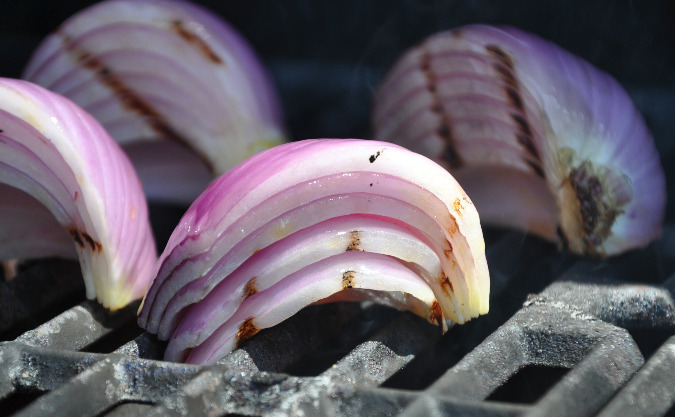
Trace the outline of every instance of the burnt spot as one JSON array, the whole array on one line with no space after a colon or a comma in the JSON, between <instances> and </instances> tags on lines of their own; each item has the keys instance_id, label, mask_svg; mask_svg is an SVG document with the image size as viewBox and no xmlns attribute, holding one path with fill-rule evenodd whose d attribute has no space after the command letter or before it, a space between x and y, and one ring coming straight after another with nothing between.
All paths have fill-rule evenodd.
<instances>
[{"instance_id":1,"label":"burnt spot","mask_svg":"<svg viewBox=\"0 0 675 417\"><path fill-rule=\"evenodd\" d=\"M260 329L257 328L253 322L254 318L251 317L247 319L241 324L237 333L237 340L236 347L239 348L242 343L258 333Z\"/></svg>"},{"instance_id":2,"label":"burnt spot","mask_svg":"<svg viewBox=\"0 0 675 417\"><path fill-rule=\"evenodd\" d=\"M84 240L89 246L92 249L90 250L95 250L96 246L95 242L92 237L88 234L84 232L82 232L81 235Z\"/></svg>"},{"instance_id":3,"label":"burnt spot","mask_svg":"<svg viewBox=\"0 0 675 417\"><path fill-rule=\"evenodd\" d=\"M360 251L362 250L360 246L361 245L360 236L360 232L357 230L352 230L350 233L350 242L346 249L345 248L345 252L357 250L355 251Z\"/></svg>"},{"instance_id":4,"label":"burnt spot","mask_svg":"<svg viewBox=\"0 0 675 417\"><path fill-rule=\"evenodd\" d=\"M455 148L450 146L446 146L443 150L441 157L444 160L452 167L456 168L461 166L462 162L460 158L458 153Z\"/></svg>"},{"instance_id":5,"label":"burnt spot","mask_svg":"<svg viewBox=\"0 0 675 417\"><path fill-rule=\"evenodd\" d=\"M445 273L446 272L442 272L439 281L441 288L449 297L451 293L454 293L454 289L452 284L451 282Z\"/></svg>"},{"instance_id":6,"label":"burnt spot","mask_svg":"<svg viewBox=\"0 0 675 417\"><path fill-rule=\"evenodd\" d=\"M515 107L520 110L523 110L524 108L523 102L520 94L519 91L512 87L506 87L505 91L506 91L509 102L513 107Z\"/></svg>"},{"instance_id":7,"label":"burnt spot","mask_svg":"<svg viewBox=\"0 0 675 417\"><path fill-rule=\"evenodd\" d=\"M254 277L249 280L245 286L244 291L245 298L247 298L254 294L258 292L257 288L256 287L256 277Z\"/></svg>"},{"instance_id":8,"label":"burnt spot","mask_svg":"<svg viewBox=\"0 0 675 417\"><path fill-rule=\"evenodd\" d=\"M453 203L453 208L457 214L461 216L462 214L462 210L466 209L465 208L463 205L462 207L461 200L458 198L457 197Z\"/></svg>"},{"instance_id":9,"label":"burnt spot","mask_svg":"<svg viewBox=\"0 0 675 417\"><path fill-rule=\"evenodd\" d=\"M449 213L450 214L449 218L450 222L450 224L446 230L452 236L458 232L459 228L459 227L453 215Z\"/></svg>"},{"instance_id":10,"label":"burnt spot","mask_svg":"<svg viewBox=\"0 0 675 417\"><path fill-rule=\"evenodd\" d=\"M508 88L518 85L514 74L513 73L511 68L508 68L500 64L493 64L493 68L498 74L502 80L507 86Z\"/></svg>"},{"instance_id":11,"label":"burnt spot","mask_svg":"<svg viewBox=\"0 0 675 417\"><path fill-rule=\"evenodd\" d=\"M446 143L440 157L446 161L450 167L454 169L458 168L462 165L462 161L456 147L455 139L452 132L452 122L449 115L445 112L440 98L437 91L437 76L431 66L431 57L430 53L426 52L421 54L418 63L418 67L425 77L427 91L432 95L431 111L438 116L439 122L435 130L436 135Z\"/></svg>"},{"instance_id":12,"label":"burnt spot","mask_svg":"<svg viewBox=\"0 0 675 417\"><path fill-rule=\"evenodd\" d=\"M83 249L87 247L94 252L101 252L102 248L101 243L95 240L87 233L79 230L75 228L66 228L74 241L79 247Z\"/></svg>"},{"instance_id":13,"label":"burnt spot","mask_svg":"<svg viewBox=\"0 0 675 417\"><path fill-rule=\"evenodd\" d=\"M372 187L373 185L373 183L370 183L369 186Z\"/></svg>"},{"instance_id":14,"label":"burnt spot","mask_svg":"<svg viewBox=\"0 0 675 417\"><path fill-rule=\"evenodd\" d=\"M579 211L583 233L583 241L589 254L598 254L596 249L611 233L611 229L616 219L624 211L613 200L613 196L608 193L599 177L595 174L590 162L586 161L576 168L570 169L569 182L576 195L579 206Z\"/></svg>"},{"instance_id":15,"label":"burnt spot","mask_svg":"<svg viewBox=\"0 0 675 417\"><path fill-rule=\"evenodd\" d=\"M381 151L377 151L377 152L369 157L369 161L370 163L374 163L377 158L381 155Z\"/></svg>"},{"instance_id":16,"label":"burnt spot","mask_svg":"<svg viewBox=\"0 0 675 417\"><path fill-rule=\"evenodd\" d=\"M429 321L436 324L440 326L442 326L443 315L442 312L441 308L439 304L435 299L431 304L430 309L430 314Z\"/></svg>"},{"instance_id":17,"label":"burnt spot","mask_svg":"<svg viewBox=\"0 0 675 417\"><path fill-rule=\"evenodd\" d=\"M2 129L0 129L0 134L4 133L4 130Z\"/></svg>"},{"instance_id":18,"label":"burnt spot","mask_svg":"<svg viewBox=\"0 0 675 417\"><path fill-rule=\"evenodd\" d=\"M532 138L521 133L516 133L516 138L518 143L531 155L539 159L539 155L538 151L532 142Z\"/></svg>"},{"instance_id":19,"label":"burnt spot","mask_svg":"<svg viewBox=\"0 0 675 417\"><path fill-rule=\"evenodd\" d=\"M541 166L538 164L528 159L524 159L526 163L536 175L542 178L545 178L545 174Z\"/></svg>"},{"instance_id":20,"label":"burnt spot","mask_svg":"<svg viewBox=\"0 0 675 417\"><path fill-rule=\"evenodd\" d=\"M486 51L493 57L499 61L502 64L509 68L513 69L513 62L509 55L500 47L498 45L490 44L485 46Z\"/></svg>"},{"instance_id":21,"label":"burnt spot","mask_svg":"<svg viewBox=\"0 0 675 417\"><path fill-rule=\"evenodd\" d=\"M84 248L84 243L81 237L79 232L76 229L72 228L68 228L68 231L76 244L82 248Z\"/></svg>"},{"instance_id":22,"label":"burnt spot","mask_svg":"<svg viewBox=\"0 0 675 417\"><path fill-rule=\"evenodd\" d=\"M352 270L348 270L348 271L343 272L342 279L342 288L343 290L347 289L351 289L355 287L355 277L356 271Z\"/></svg>"},{"instance_id":23,"label":"burnt spot","mask_svg":"<svg viewBox=\"0 0 675 417\"><path fill-rule=\"evenodd\" d=\"M207 157L203 153L192 147L186 139L181 136L155 108L138 95L128 86L108 67L98 58L87 51L79 50L67 37L63 36L65 46L68 52L72 54L81 64L84 67L91 70L99 75L99 80L112 91L115 96L126 109L140 116L148 125L153 130L159 135L176 142L193 152L207 165L211 172L214 172L214 168Z\"/></svg>"},{"instance_id":24,"label":"burnt spot","mask_svg":"<svg viewBox=\"0 0 675 417\"><path fill-rule=\"evenodd\" d=\"M531 128L525 118L521 115L517 113L511 113L510 115L511 117L517 125L519 130L525 135L529 137L530 136L532 136Z\"/></svg>"},{"instance_id":25,"label":"burnt spot","mask_svg":"<svg viewBox=\"0 0 675 417\"><path fill-rule=\"evenodd\" d=\"M209 60L216 64L223 64L223 61L205 41L193 32L187 29L181 20L176 20L172 22L171 29L188 43L193 46Z\"/></svg>"}]
</instances>

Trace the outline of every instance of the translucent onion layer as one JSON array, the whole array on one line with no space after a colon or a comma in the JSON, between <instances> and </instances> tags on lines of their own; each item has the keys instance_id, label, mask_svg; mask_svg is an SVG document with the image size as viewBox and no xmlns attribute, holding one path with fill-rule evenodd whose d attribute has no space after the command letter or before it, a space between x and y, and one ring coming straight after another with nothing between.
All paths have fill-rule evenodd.
<instances>
[{"instance_id":1,"label":"translucent onion layer","mask_svg":"<svg viewBox=\"0 0 675 417\"><path fill-rule=\"evenodd\" d=\"M227 24L206 10L185 2L161 0L112 0L99 3L81 11L66 21L38 47L24 73L24 78L68 97L94 116L125 149L137 169L149 198L190 204L212 179L257 152L284 141L279 100L268 76L244 39Z\"/></svg>"},{"instance_id":2,"label":"translucent onion layer","mask_svg":"<svg viewBox=\"0 0 675 417\"><path fill-rule=\"evenodd\" d=\"M575 253L605 256L644 246L660 235L665 211L665 178L652 138L641 116L626 93L612 77L551 43L513 28L475 25L437 34L405 53L386 77L376 95L373 119L376 139L393 141L430 157L449 169L471 196L484 222L523 228L554 241L565 243Z\"/></svg>"},{"instance_id":3,"label":"translucent onion layer","mask_svg":"<svg viewBox=\"0 0 675 417\"><path fill-rule=\"evenodd\" d=\"M143 297L153 277L156 252L148 218L147 204L138 178L127 157L115 142L95 120L71 101L26 81L0 79L0 203L0 258L32 258L50 256L79 257L88 298L95 298L108 309L119 309L131 301Z\"/></svg>"},{"instance_id":4,"label":"translucent onion layer","mask_svg":"<svg viewBox=\"0 0 675 417\"><path fill-rule=\"evenodd\" d=\"M309 304L328 299L341 292L340 299L372 299L409 310L447 330L447 320L463 323L488 311L489 278L478 214L463 190L445 169L420 155L389 143L351 139L322 139L290 143L259 153L216 180L191 206L172 235L158 263L158 273L139 313L139 325L163 340L170 340L164 357L169 360L202 363L213 363L259 330L277 324ZM381 291L391 291L400 295L380 296Z\"/></svg>"}]
</instances>

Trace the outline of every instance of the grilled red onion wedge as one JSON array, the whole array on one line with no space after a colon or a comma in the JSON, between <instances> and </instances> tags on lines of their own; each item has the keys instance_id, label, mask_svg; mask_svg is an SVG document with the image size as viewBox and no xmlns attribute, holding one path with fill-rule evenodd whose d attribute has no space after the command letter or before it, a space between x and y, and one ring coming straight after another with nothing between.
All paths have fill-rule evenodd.
<instances>
[{"instance_id":1,"label":"grilled red onion wedge","mask_svg":"<svg viewBox=\"0 0 675 417\"><path fill-rule=\"evenodd\" d=\"M216 180L190 207L171 237L158 263L158 273L139 312L139 325L169 343L164 357L168 360L213 363L258 330L279 323L307 305L329 297L345 289L365 289L361 292L346 292L343 298L371 296L400 308L404 307L446 329L446 319L460 323L488 312L489 278L479 217L470 200L447 171L425 157L389 143L351 139L325 139L288 143L257 154ZM393 297L377 297L376 291L405 292Z\"/></svg>"},{"instance_id":2,"label":"grilled red onion wedge","mask_svg":"<svg viewBox=\"0 0 675 417\"><path fill-rule=\"evenodd\" d=\"M24 73L25 78L70 98L95 117L124 148L134 163L149 198L186 204L192 202L212 179L257 152L283 142L279 100L268 76L249 46L230 26L206 10L186 2L159 0L112 0L99 3L81 11L66 21L38 47Z\"/></svg>"},{"instance_id":3,"label":"grilled red onion wedge","mask_svg":"<svg viewBox=\"0 0 675 417\"><path fill-rule=\"evenodd\" d=\"M665 208L665 178L652 138L641 116L626 93L612 77L551 43L529 34L509 27L469 26L435 35L405 53L384 80L376 95L373 118L376 139L395 142L432 158L450 170L474 201L484 222L523 228L553 241L564 242L575 253L605 256L644 246L660 235Z\"/></svg>"},{"instance_id":4,"label":"grilled red onion wedge","mask_svg":"<svg viewBox=\"0 0 675 417\"><path fill-rule=\"evenodd\" d=\"M148 218L147 203L137 176L127 157L115 142L95 120L70 101L29 82L0 78L0 202L0 258L32 258L48 256L79 257L88 298L96 298L106 308L117 309L144 295L153 277L156 252Z\"/></svg>"}]
</instances>

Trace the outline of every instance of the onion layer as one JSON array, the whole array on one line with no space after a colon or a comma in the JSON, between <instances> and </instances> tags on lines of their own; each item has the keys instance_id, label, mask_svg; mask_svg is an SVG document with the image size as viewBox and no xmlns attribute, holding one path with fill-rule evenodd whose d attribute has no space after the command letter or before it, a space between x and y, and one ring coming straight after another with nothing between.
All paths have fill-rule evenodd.
<instances>
[{"instance_id":1,"label":"onion layer","mask_svg":"<svg viewBox=\"0 0 675 417\"><path fill-rule=\"evenodd\" d=\"M343 293L345 299L369 296L409 310L446 329L446 319L461 323L488 312L489 280L482 233L477 212L461 188L446 170L422 156L392 144L374 141L326 139L296 142L272 148L251 158L219 178L193 203L172 235L158 263L158 273L139 313L139 325L163 340L170 340L164 358L199 363L213 363L260 329L275 325L309 304L324 300L343 290L362 289ZM376 291L405 292L405 296L377 297Z\"/></svg>"},{"instance_id":2,"label":"onion layer","mask_svg":"<svg viewBox=\"0 0 675 417\"><path fill-rule=\"evenodd\" d=\"M0 258L31 258L45 256L79 257L88 298L97 298L106 308L117 309L144 295L151 281L156 257L155 246L149 225L147 204L137 176L126 155L94 119L69 100L28 82L0 78L0 218Z\"/></svg>"},{"instance_id":3,"label":"onion layer","mask_svg":"<svg viewBox=\"0 0 675 417\"><path fill-rule=\"evenodd\" d=\"M665 211L665 179L653 141L641 116L626 93L612 77L556 46L533 35L509 27L468 26L435 35L405 53L387 76L377 92L373 119L376 139L393 141L432 158L449 169L471 196L485 222L524 228L551 240L566 243L575 253L605 256L644 246L660 235Z\"/></svg>"},{"instance_id":4,"label":"onion layer","mask_svg":"<svg viewBox=\"0 0 675 417\"><path fill-rule=\"evenodd\" d=\"M66 21L38 47L24 73L24 78L68 97L94 116L128 152L150 198L186 203L191 202L212 179L253 154L283 141L279 100L269 78L249 46L230 26L206 10L186 2L159 0L110 0L84 9ZM165 185L170 181L176 186L170 188Z\"/></svg>"}]
</instances>

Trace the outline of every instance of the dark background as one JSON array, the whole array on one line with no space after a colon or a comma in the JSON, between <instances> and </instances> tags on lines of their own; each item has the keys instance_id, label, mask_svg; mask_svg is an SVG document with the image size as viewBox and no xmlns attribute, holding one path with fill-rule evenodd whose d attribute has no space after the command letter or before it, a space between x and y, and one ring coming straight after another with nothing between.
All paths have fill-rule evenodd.
<instances>
[{"instance_id":1,"label":"dark background","mask_svg":"<svg viewBox=\"0 0 675 417\"><path fill-rule=\"evenodd\" d=\"M270 70L281 94L289 133L293 139L320 137L370 137L369 114L373 92L382 76L404 50L435 32L471 23L509 24L538 34L577 54L615 76L627 89L644 115L653 132L667 173L670 197L675 196L672 178L675 178L675 144L671 137L675 126L675 3L671 0L658 1L602 0L525 0L519 1L485 0L466 1L450 0L331 1L289 0L251 0L247 1L197 1L226 19L246 37ZM0 76L18 77L33 50L43 37L69 16L94 2L82 0L51 2L26 0L0 2ZM668 220L675 220L675 206L669 203Z\"/></svg>"}]
</instances>

